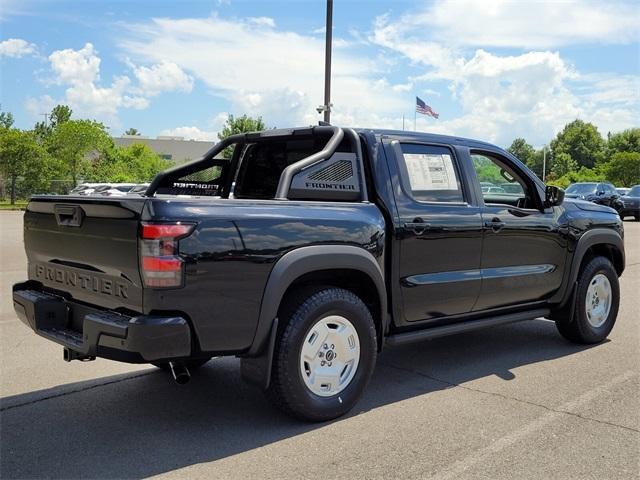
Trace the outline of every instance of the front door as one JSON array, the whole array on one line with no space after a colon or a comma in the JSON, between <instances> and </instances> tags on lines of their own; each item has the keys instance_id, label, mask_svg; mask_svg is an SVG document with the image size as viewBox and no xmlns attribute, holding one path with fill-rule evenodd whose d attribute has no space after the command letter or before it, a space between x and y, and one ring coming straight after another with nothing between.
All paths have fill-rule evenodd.
<instances>
[{"instance_id":1,"label":"front door","mask_svg":"<svg viewBox=\"0 0 640 480\"><path fill-rule=\"evenodd\" d=\"M544 209L539 191L532 179L513 162L495 152L471 151L471 158L480 182L484 204L482 214L484 228L481 269L482 273L482 286L480 296L473 310L481 310L543 300L559 288L562 281L567 248L561 220L562 206Z\"/></svg>"},{"instance_id":2,"label":"front door","mask_svg":"<svg viewBox=\"0 0 640 480\"><path fill-rule=\"evenodd\" d=\"M399 284L397 290L402 298L403 314L405 322L429 320L470 312L479 295L481 282L480 263L482 225L479 207L469 200L470 196L461 179L461 169L454 149L450 147L395 141L387 146L387 156L395 159L392 176L398 216L395 226L397 270L394 274Z\"/></svg>"}]
</instances>

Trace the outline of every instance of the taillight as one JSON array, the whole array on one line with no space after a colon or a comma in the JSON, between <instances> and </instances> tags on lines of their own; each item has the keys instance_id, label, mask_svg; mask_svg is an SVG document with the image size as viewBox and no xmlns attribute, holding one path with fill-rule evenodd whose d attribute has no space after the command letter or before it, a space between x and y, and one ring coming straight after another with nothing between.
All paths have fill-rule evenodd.
<instances>
[{"instance_id":1,"label":"taillight","mask_svg":"<svg viewBox=\"0 0 640 480\"><path fill-rule=\"evenodd\" d=\"M196 225L187 223L156 224L142 222L141 231L140 252L142 277L146 287L180 287L183 282L184 260L179 254L178 244L180 239L191 234Z\"/></svg>"}]
</instances>

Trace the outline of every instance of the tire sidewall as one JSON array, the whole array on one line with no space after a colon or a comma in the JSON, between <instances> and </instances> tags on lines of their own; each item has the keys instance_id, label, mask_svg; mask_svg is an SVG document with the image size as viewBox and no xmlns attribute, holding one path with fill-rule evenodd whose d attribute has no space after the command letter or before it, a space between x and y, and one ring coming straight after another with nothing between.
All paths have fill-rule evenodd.
<instances>
[{"instance_id":1,"label":"tire sidewall","mask_svg":"<svg viewBox=\"0 0 640 480\"><path fill-rule=\"evenodd\" d=\"M321 295L331 292L332 299L310 307L301 305L294 314L295 325L288 339L290 343L287 357L284 362L289 373L288 392L294 404L303 411L306 418L314 420L326 420L342 415L351 409L359 399L369 381L375 366L377 349L375 331L372 318L366 306L353 293L340 289L331 289L317 292ZM314 394L306 385L300 367L300 359L302 347L311 328L320 320L330 315L339 315L349 320L357 332L360 345L360 357L356 373L346 388L335 395L324 397Z\"/></svg>"},{"instance_id":2,"label":"tire sidewall","mask_svg":"<svg viewBox=\"0 0 640 480\"><path fill-rule=\"evenodd\" d=\"M582 335L588 342L593 343L599 342L605 339L611 331L615 323L619 307L619 286L618 277L610 261L603 257L596 257L588 263L583 272L578 287L577 295L576 316L574 321L578 322L578 327ZM604 274L610 282L611 290L611 305L607 319L600 327L595 327L591 325L587 319L585 301L589 285L594 277L599 274Z\"/></svg>"}]
</instances>

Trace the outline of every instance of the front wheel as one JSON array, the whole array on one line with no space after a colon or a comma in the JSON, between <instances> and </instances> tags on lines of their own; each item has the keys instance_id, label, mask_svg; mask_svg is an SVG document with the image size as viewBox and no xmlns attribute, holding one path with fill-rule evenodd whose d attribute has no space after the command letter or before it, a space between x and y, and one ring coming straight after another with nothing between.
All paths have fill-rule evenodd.
<instances>
[{"instance_id":1,"label":"front wheel","mask_svg":"<svg viewBox=\"0 0 640 480\"><path fill-rule=\"evenodd\" d=\"M327 287L309 290L289 299L281 310L279 317L284 326L277 339L273 362L272 378L267 394L274 404L285 412L298 418L311 421L324 421L336 418L348 412L359 400L373 372L377 354L376 331L370 311L358 296L347 290Z\"/></svg>"},{"instance_id":2,"label":"front wheel","mask_svg":"<svg viewBox=\"0 0 640 480\"><path fill-rule=\"evenodd\" d=\"M614 326L617 316L619 305L619 286L617 273L609 260L604 257L596 257L591 259L581 271L576 291L575 306L573 318L561 318L556 320L556 325L560 333L566 338L574 343L587 344L599 343L606 338Z\"/></svg>"}]
</instances>

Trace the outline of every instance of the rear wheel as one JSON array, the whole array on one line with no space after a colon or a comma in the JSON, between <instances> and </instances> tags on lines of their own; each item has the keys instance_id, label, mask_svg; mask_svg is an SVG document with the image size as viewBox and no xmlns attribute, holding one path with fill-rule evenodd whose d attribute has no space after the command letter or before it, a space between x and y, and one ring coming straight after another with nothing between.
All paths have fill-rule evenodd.
<instances>
[{"instance_id":1,"label":"rear wheel","mask_svg":"<svg viewBox=\"0 0 640 480\"><path fill-rule=\"evenodd\" d=\"M347 413L359 400L373 372L377 354L376 331L370 311L360 298L345 289L326 287L305 291L289 299L283 307L279 316L284 325L278 337L274 354L272 376L267 395L274 404L286 413L301 419L312 421L323 421L333 419Z\"/></svg>"},{"instance_id":2,"label":"rear wheel","mask_svg":"<svg viewBox=\"0 0 640 480\"><path fill-rule=\"evenodd\" d=\"M576 291L575 306L573 318L565 317L556 320L556 325L559 331L564 337L573 342L583 344L591 344L600 342L606 338L615 324L619 306L619 286L617 273L609 260L603 257L595 257L590 260L581 271Z\"/></svg>"}]
</instances>

